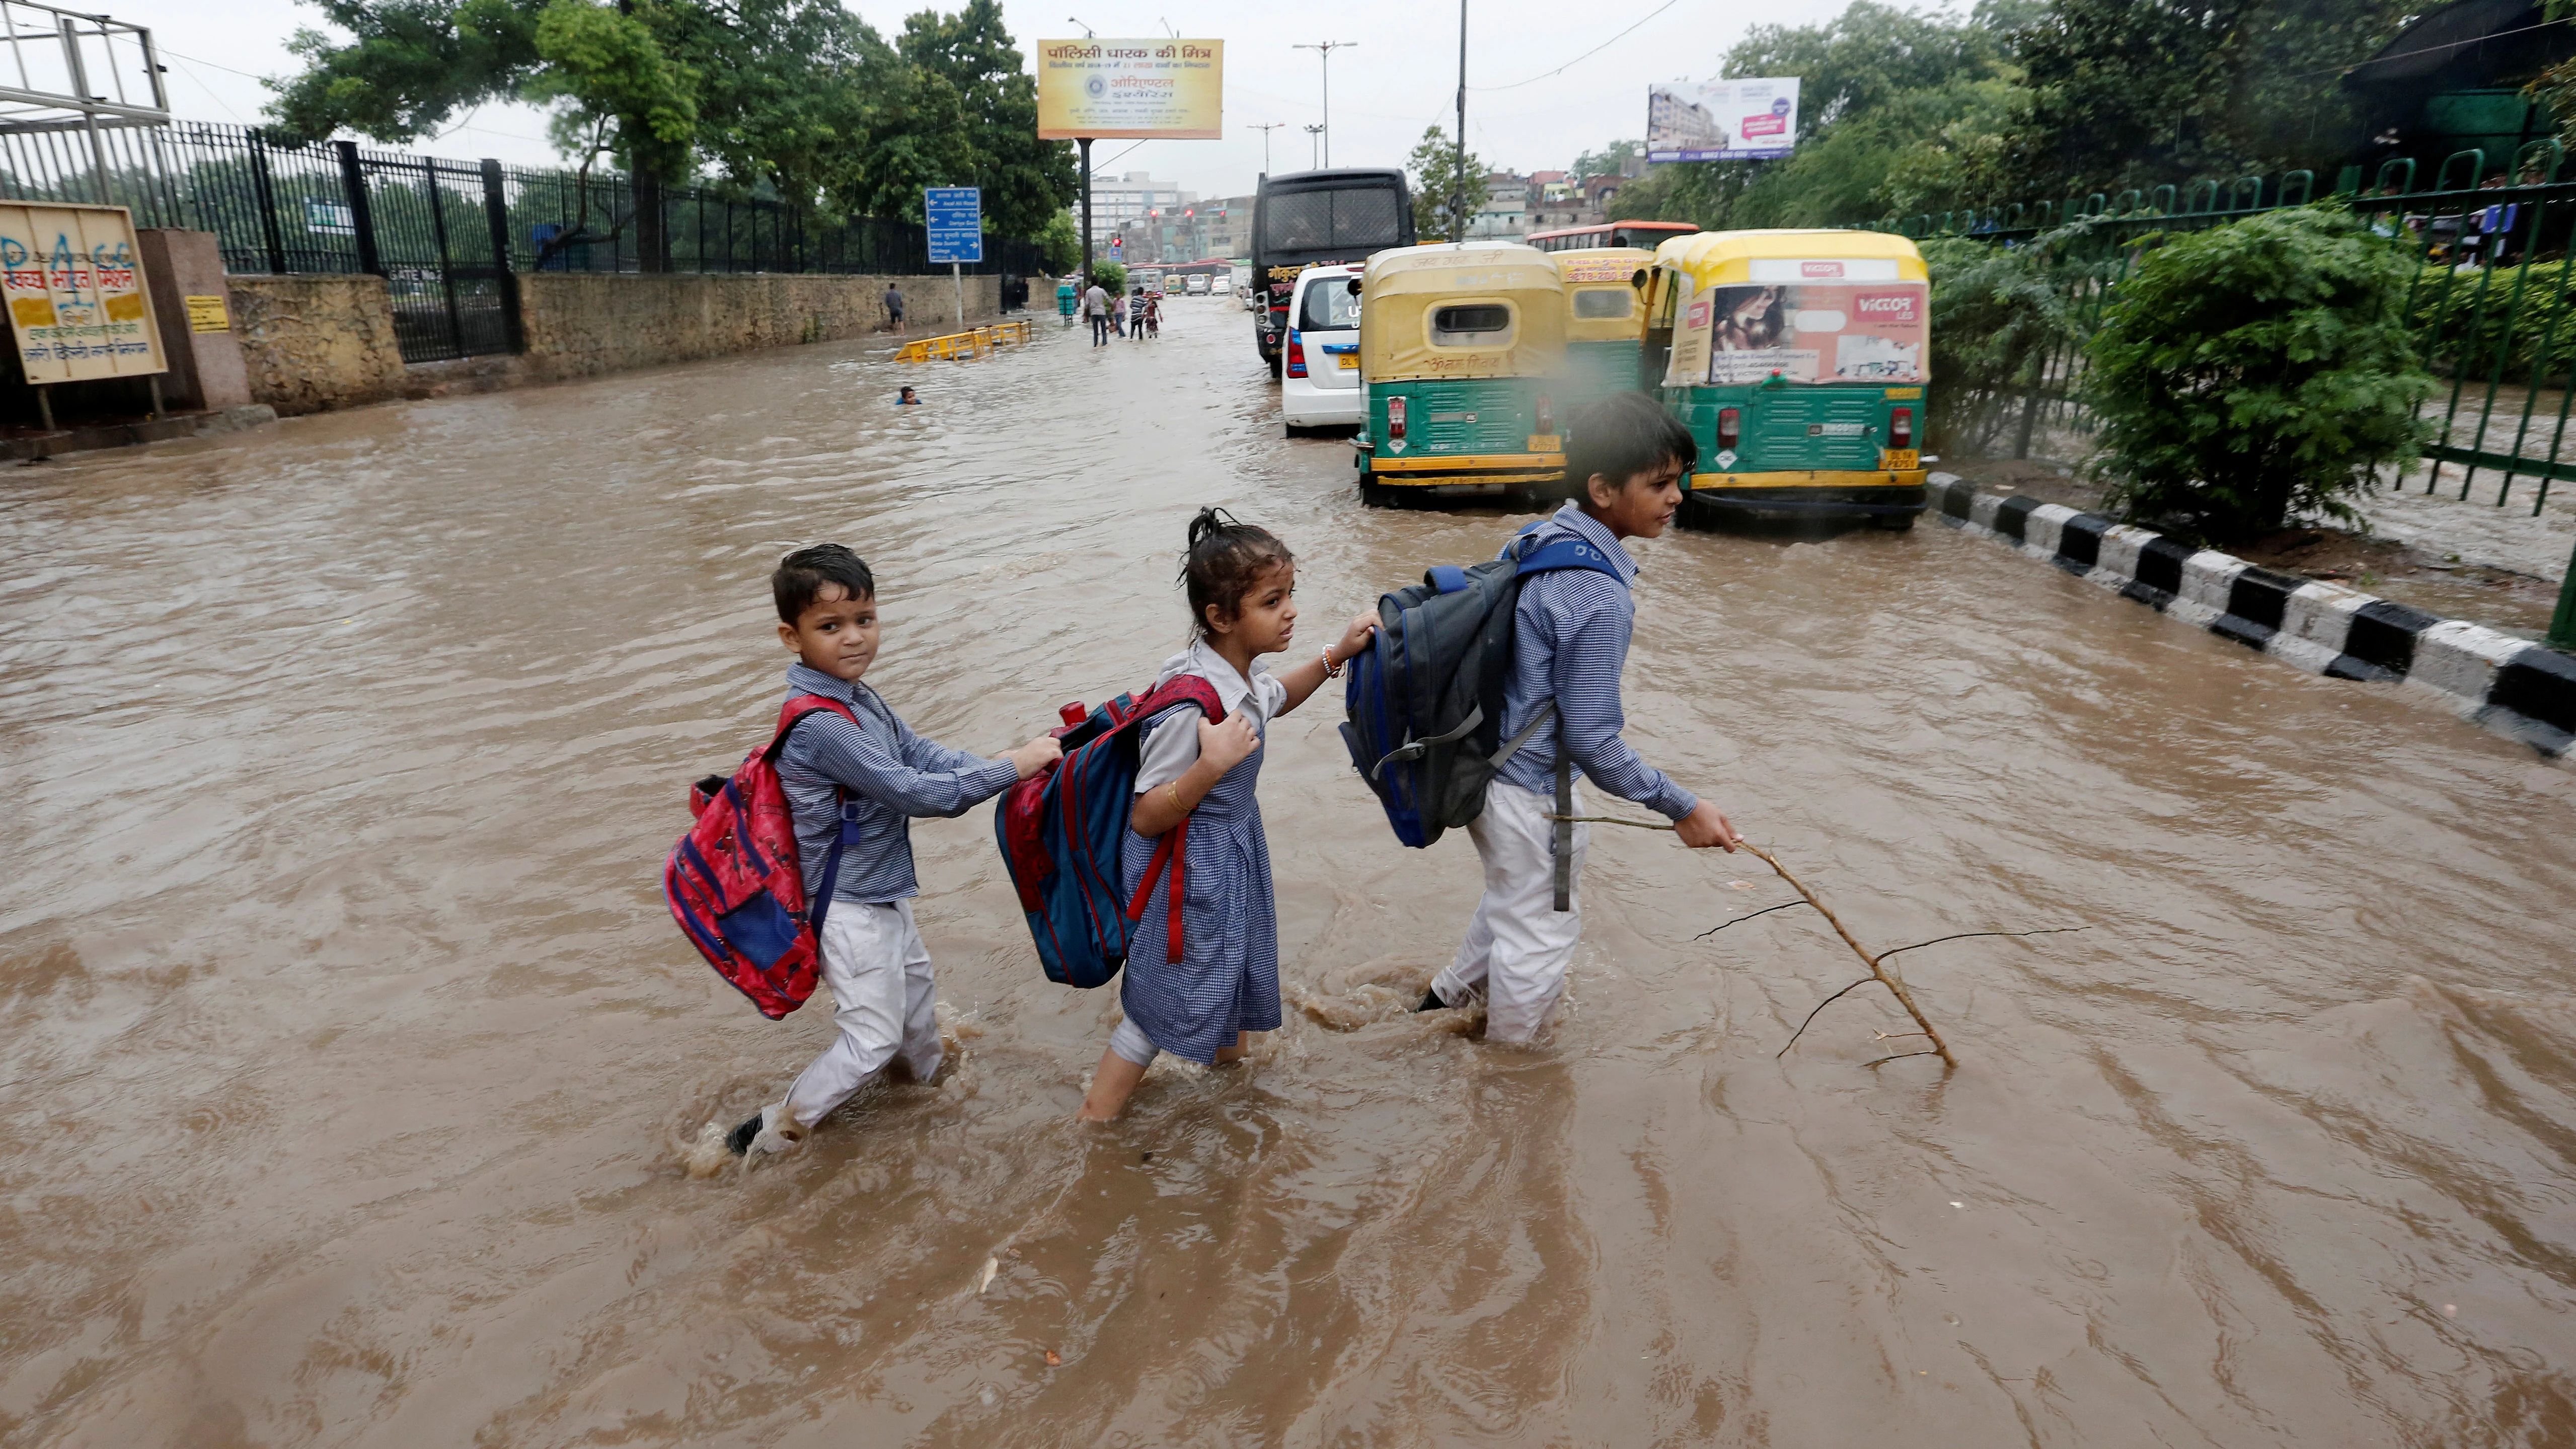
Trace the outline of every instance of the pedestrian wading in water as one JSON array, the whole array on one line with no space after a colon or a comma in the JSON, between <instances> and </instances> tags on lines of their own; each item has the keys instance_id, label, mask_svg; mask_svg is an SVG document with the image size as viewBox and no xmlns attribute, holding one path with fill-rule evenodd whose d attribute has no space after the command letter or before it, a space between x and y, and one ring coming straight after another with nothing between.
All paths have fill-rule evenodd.
<instances>
[{"instance_id":1,"label":"pedestrian wading in water","mask_svg":"<svg viewBox=\"0 0 2576 1449\"><path fill-rule=\"evenodd\" d=\"M790 804L806 900L821 903L835 836L843 843L819 936L822 978L834 1001L837 1038L797 1077L784 1098L737 1126L725 1140L735 1155L786 1151L890 1062L899 1061L917 1081L928 1081L942 1064L931 960L914 925L911 901L918 893L908 829L912 817L954 817L1061 758L1057 739L1044 734L995 759L943 747L914 734L863 678L878 653L880 629L875 580L865 563L844 545L818 544L787 554L771 578L780 642L797 657L787 671L788 696L819 695L850 711L818 710L795 722L777 758L778 779Z\"/></svg>"},{"instance_id":2,"label":"pedestrian wading in water","mask_svg":"<svg viewBox=\"0 0 2576 1449\"><path fill-rule=\"evenodd\" d=\"M1256 794L1267 724L1302 703L1367 644L1378 624L1374 612L1361 614L1315 655L1274 675L1256 662L1262 655L1294 651L1295 558L1276 536L1215 509L1203 509L1190 525L1182 572L1195 637L1188 648L1163 663L1156 685L1190 673L1209 682L1226 711L1223 722L1210 724L1197 704L1172 705L1146 726L1121 858L1126 899L1142 890L1162 836L1176 829L1186 832L1172 856L1181 867L1163 872L1144 903L1121 980L1122 1020L1101 1059L1078 1115L1085 1121L1116 1118L1157 1054L1166 1050L1207 1066L1241 1059L1251 1034L1281 1025L1276 921L1269 854ZM1168 935L1176 918L1183 936L1176 953ZM1182 892L1177 918L1169 896Z\"/></svg>"},{"instance_id":3,"label":"pedestrian wading in water","mask_svg":"<svg viewBox=\"0 0 2576 1449\"><path fill-rule=\"evenodd\" d=\"M1666 815L1685 846L1735 848L1741 842L1722 813L1643 761L1622 738L1621 679L1635 616L1629 585L1638 568L1620 541L1661 536L1679 510L1682 478L1697 455L1692 435L1657 403L1641 394L1621 394L1587 408L1574 417L1566 450L1567 478L1579 491L1525 542L1536 548L1568 535L1587 541L1612 562L1616 578L1586 569L1540 573L1524 586L1514 607L1512 664L1505 687L1502 737L1525 738L1487 785L1483 810L1468 827L1483 866L1484 890L1453 962L1435 977L1418 1011L1486 1002L1488 1041L1523 1042L1534 1036L1561 995L1580 932L1578 884L1590 827L1554 816L1585 814L1577 794L1567 810L1556 809L1556 777L1561 755L1588 783ZM1569 855L1566 901L1556 901L1557 855Z\"/></svg>"}]
</instances>

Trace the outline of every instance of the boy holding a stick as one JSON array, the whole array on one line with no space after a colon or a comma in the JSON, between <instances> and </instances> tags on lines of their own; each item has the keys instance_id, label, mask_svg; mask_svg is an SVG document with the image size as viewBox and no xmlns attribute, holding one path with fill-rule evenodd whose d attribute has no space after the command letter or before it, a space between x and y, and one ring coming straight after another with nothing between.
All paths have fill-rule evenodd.
<instances>
[{"instance_id":1,"label":"boy holding a stick","mask_svg":"<svg viewBox=\"0 0 2576 1449\"><path fill-rule=\"evenodd\" d=\"M1643 394L1621 394L1587 408L1575 419L1566 451L1567 477L1578 493L1537 531L1538 546L1571 535L1595 546L1619 572L1617 579L1583 568L1539 573L1524 586L1515 607L1513 662L1505 693L1501 737L1511 740L1543 712L1549 713L1488 784L1484 810L1468 828L1483 865L1484 891L1455 960L1435 978L1419 1009L1429 1011L1486 998L1488 1041L1523 1042L1535 1034L1560 996L1581 929L1572 887L1588 845L1588 826L1557 816L1554 781L1561 750L1589 782L1670 818L1684 846L1735 849L1740 840L1722 813L1644 762L1624 741L1620 682L1635 616L1628 585L1638 568L1619 540L1660 536L1674 519L1697 444L1684 427ZM1582 815L1579 802L1562 815Z\"/></svg>"}]
</instances>

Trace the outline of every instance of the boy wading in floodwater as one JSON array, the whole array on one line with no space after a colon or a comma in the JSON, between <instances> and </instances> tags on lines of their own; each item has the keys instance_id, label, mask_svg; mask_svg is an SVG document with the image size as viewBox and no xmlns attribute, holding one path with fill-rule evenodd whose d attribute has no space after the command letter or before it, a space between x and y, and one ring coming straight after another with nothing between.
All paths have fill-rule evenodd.
<instances>
[{"instance_id":1,"label":"boy wading in floodwater","mask_svg":"<svg viewBox=\"0 0 2576 1449\"><path fill-rule=\"evenodd\" d=\"M1566 450L1567 478L1579 491L1529 541L1535 547L1569 535L1591 542L1614 564L1618 581L1589 569L1539 573L1523 587L1515 607L1512 663L1504 694L1503 738L1516 738L1552 701L1555 707L1488 783L1483 811L1468 827L1483 865L1484 891L1455 959L1434 980L1418 1011L1486 1001L1488 1041L1525 1042L1533 1036L1563 992L1565 974L1579 940L1579 912L1573 892L1588 844L1588 826L1555 820L1555 776L1561 751L1590 783L1672 818L1683 845L1733 850L1741 842L1722 813L1641 760L1624 741L1620 684L1635 612L1628 585L1638 568L1619 540L1661 536L1679 510L1682 477L1696 458L1695 440L1660 405L1640 394L1622 394L1589 407L1575 418ZM1566 908L1556 908L1556 857L1568 852ZM1585 814L1579 795L1567 814Z\"/></svg>"},{"instance_id":2,"label":"boy wading in floodwater","mask_svg":"<svg viewBox=\"0 0 2576 1449\"><path fill-rule=\"evenodd\" d=\"M784 1099L735 1127L726 1140L734 1154L786 1151L891 1060L900 1059L917 1081L929 1081L942 1063L932 964L913 922L910 900L918 893L907 828L910 817L954 817L1060 758L1059 742L1045 734L995 760L952 750L916 736L862 678L875 659L881 635L872 574L856 554L842 545L822 543L787 554L771 578L781 641L799 660L786 671L789 696L818 695L848 705L859 723L822 709L797 721L778 758L778 775L792 813L807 899L816 900L835 833L845 838L838 876L820 934L822 977L835 1003L836 1040L794 1081Z\"/></svg>"},{"instance_id":3,"label":"boy wading in floodwater","mask_svg":"<svg viewBox=\"0 0 2576 1449\"><path fill-rule=\"evenodd\" d=\"M1169 1051L1205 1065L1238 1060L1248 1052L1248 1034L1280 1026L1276 925L1269 854L1255 793L1268 721L1296 708L1367 644L1379 621L1364 613L1318 655L1275 676L1256 663L1257 656L1290 650L1296 617L1294 558L1276 536L1207 508L1191 524L1182 572L1196 635L1190 648L1164 662L1155 687L1187 673L1207 680L1225 709L1223 723L1210 724L1197 704L1174 705L1146 728L1122 855L1123 897L1132 901L1144 884L1163 836L1177 828L1186 831L1145 905L1130 943L1120 991L1125 1018L1112 1035L1078 1115L1085 1121L1116 1118L1158 1052ZM1180 891L1180 951L1172 950L1172 891Z\"/></svg>"}]
</instances>

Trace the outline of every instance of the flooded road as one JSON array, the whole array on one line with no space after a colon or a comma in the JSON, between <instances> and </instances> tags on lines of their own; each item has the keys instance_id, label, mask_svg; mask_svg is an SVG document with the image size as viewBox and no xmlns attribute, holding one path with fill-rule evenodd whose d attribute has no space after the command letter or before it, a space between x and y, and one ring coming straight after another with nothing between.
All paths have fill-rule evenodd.
<instances>
[{"instance_id":1,"label":"flooded road","mask_svg":"<svg viewBox=\"0 0 2576 1449\"><path fill-rule=\"evenodd\" d=\"M1362 510L1341 442L1286 442L1239 309L1189 298L1150 345L1051 334L1024 356L898 371L877 347L807 347L583 384L329 415L229 438L8 471L0 494L0 739L17 791L0 940L0 1440L13 1445L1060 1445L1064 1444L2565 1445L2576 1441L2576 775L2396 693L2311 677L1941 527L1796 544L1689 533L1643 544L1629 737L1817 887L1867 943L2087 923L2081 934L1950 943L1899 960L1961 1060L1863 1067L1903 1018L1874 990L1835 1004L1785 1061L1773 1054L1855 963L1811 911L1709 928L1792 895L1756 862L1599 829L1568 1004L1535 1049L1489 1048L1405 1007L1452 949L1478 887L1471 847L1401 850L1347 765L1329 693L1272 728L1264 780L1290 1019L1238 1072L1159 1064L1115 1127L1069 1122L1116 1004L1042 979L981 810L917 827L922 921L957 1053L936 1083L870 1088L786 1162L692 1181L690 1141L774 1097L831 1032L823 1009L765 1023L690 952L657 897L690 778L735 762L773 720L782 676L764 575L796 543L843 539L876 566L888 626L873 682L930 737L995 752L1052 723L1056 704L1142 684L1185 632L1173 565L1191 511L1223 503L1295 546L1310 624L1443 563L1489 556L1517 516Z\"/></svg>"}]
</instances>

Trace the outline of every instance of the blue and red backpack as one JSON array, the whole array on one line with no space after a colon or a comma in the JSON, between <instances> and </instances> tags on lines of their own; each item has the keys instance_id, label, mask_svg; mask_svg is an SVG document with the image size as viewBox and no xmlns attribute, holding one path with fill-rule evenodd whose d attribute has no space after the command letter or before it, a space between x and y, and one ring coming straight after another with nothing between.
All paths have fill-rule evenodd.
<instances>
[{"instance_id":1,"label":"blue and red backpack","mask_svg":"<svg viewBox=\"0 0 2576 1449\"><path fill-rule=\"evenodd\" d=\"M844 846L854 833L846 811L828 854L817 899L808 917L793 818L775 764L796 723L826 709L858 723L848 706L820 696L802 695L784 703L775 735L766 747L749 755L731 778L710 775L693 784L689 803L695 822L673 847L663 875L666 900L680 927L720 976L744 994L768 1019L781 1019L811 997L820 975L819 934L832 899Z\"/></svg>"},{"instance_id":2,"label":"blue and red backpack","mask_svg":"<svg viewBox=\"0 0 2576 1449\"><path fill-rule=\"evenodd\" d=\"M1171 960L1181 960L1183 880L1188 818L1163 835L1133 900L1122 889L1121 850L1131 817L1143 722L1179 704L1196 704L1210 723L1222 722L1226 713L1212 685L1195 675L1181 675L1138 697L1123 694L1086 715L1079 702L1062 707L1065 726L1053 732L1065 752L1061 762L1012 786L994 815L997 839L1049 980L1086 989L1111 981L1125 962L1132 933L1166 867L1172 875L1168 946Z\"/></svg>"}]
</instances>

